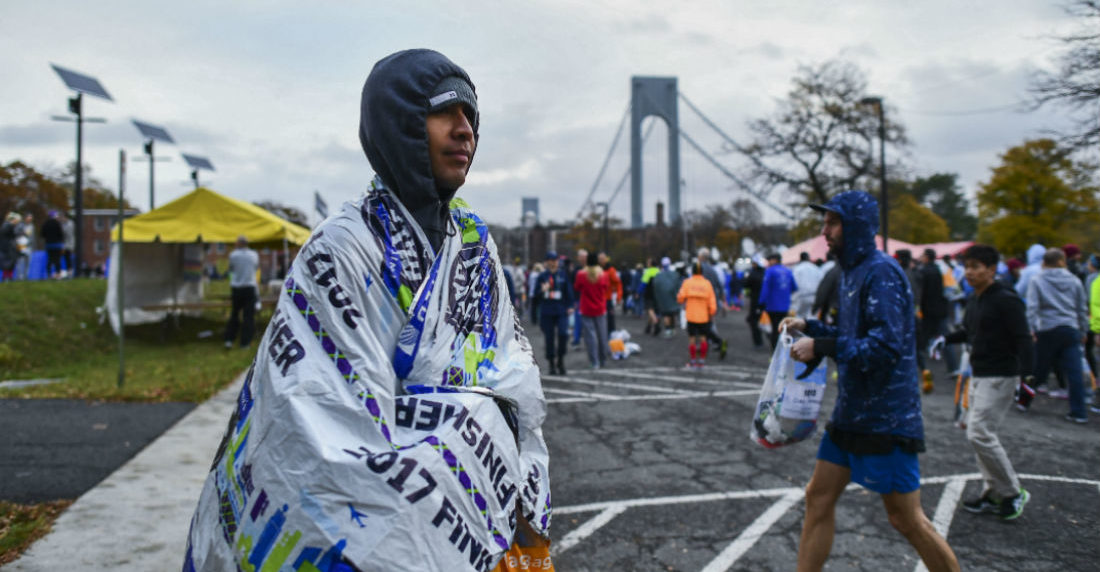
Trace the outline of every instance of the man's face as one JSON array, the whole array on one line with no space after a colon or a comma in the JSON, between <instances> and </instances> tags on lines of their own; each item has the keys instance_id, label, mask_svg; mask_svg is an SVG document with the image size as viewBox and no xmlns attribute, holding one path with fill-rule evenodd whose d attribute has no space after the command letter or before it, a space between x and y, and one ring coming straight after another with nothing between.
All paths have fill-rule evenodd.
<instances>
[{"instance_id":1,"label":"man's face","mask_svg":"<svg viewBox=\"0 0 1100 572\"><path fill-rule=\"evenodd\" d=\"M557 258L550 258L545 261L545 266L551 273L556 272L558 266L558 262Z\"/></svg>"},{"instance_id":2,"label":"man's face","mask_svg":"<svg viewBox=\"0 0 1100 572\"><path fill-rule=\"evenodd\" d=\"M598 256L598 264L601 266L606 266L608 262L608 258L606 254L600 253Z\"/></svg>"},{"instance_id":3,"label":"man's face","mask_svg":"<svg viewBox=\"0 0 1100 572\"><path fill-rule=\"evenodd\" d=\"M836 256L840 256L843 251L844 242L842 220L838 214L830 211L826 211L822 230L822 234L825 238L830 251Z\"/></svg>"},{"instance_id":4,"label":"man's face","mask_svg":"<svg viewBox=\"0 0 1100 572\"><path fill-rule=\"evenodd\" d=\"M427 116L426 125L428 140L428 147L433 177L437 186L445 189L456 190L463 185L476 147L472 125L468 119L461 104L455 104Z\"/></svg>"},{"instance_id":5,"label":"man's face","mask_svg":"<svg viewBox=\"0 0 1100 572\"><path fill-rule=\"evenodd\" d=\"M965 277L968 283L977 290L983 290L993 283L996 272L996 266L987 266L976 260L967 259L965 263Z\"/></svg>"},{"instance_id":6,"label":"man's face","mask_svg":"<svg viewBox=\"0 0 1100 572\"><path fill-rule=\"evenodd\" d=\"M587 251L583 249L577 251L576 255L576 259L578 263L582 266L586 264L587 260Z\"/></svg>"}]
</instances>

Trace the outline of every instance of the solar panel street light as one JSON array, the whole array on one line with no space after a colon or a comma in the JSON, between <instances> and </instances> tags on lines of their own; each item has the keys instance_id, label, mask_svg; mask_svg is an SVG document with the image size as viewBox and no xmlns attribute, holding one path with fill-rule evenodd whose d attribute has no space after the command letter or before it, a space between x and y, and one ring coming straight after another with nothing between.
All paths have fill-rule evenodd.
<instances>
[{"instance_id":1,"label":"solar panel street light","mask_svg":"<svg viewBox=\"0 0 1100 572\"><path fill-rule=\"evenodd\" d=\"M156 158L154 155L154 143L158 140L174 144L175 142L163 127L153 125L136 120L131 121L139 131L146 139L144 146L144 150L150 163L149 176L149 211L153 210L155 206L154 175L154 165L157 160L168 160L168 158Z\"/></svg>"},{"instance_id":2,"label":"solar panel street light","mask_svg":"<svg viewBox=\"0 0 1100 572\"><path fill-rule=\"evenodd\" d=\"M74 277L82 270L83 255L83 234L82 157L82 129L84 121L101 123L106 121L99 118L84 118L82 109L83 97L84 93L110 101L114 101L97 79L51 64L51 66L68 88L77 92L76 96L69 99L69 111L76 116L75 121L77 125L76 142L76 163L74 191L74 230L75 236L73 268L69 269ZM61 118L55 117L55 119L70 120L67 118Z\"/></svg>"},{"instance_id":3,"label":"solar panel street light","mask_svg":"<svg viewBox=\"0 0 1100 572\"><path fill-rule=\"evenodd\" d=\"M199 170L208 170L213 172L215 170L211 162L205 157L198 156L181 153L182 156L187 164L192 168L191 177L194 183L196 190L200 185L198 175Z\"/></svg>"},{"instance_id":4,"label":"solar panel street light","mask_svg":"<svg viewBox=\"0 0 1100 572\"><path fill-rule=\"evenodd\" d=\"M69 88L80 93L85 93L110 101L114 101L96 78L63 68L54 64L50 64L51 66Z\"/></svg>"}]
</instances>

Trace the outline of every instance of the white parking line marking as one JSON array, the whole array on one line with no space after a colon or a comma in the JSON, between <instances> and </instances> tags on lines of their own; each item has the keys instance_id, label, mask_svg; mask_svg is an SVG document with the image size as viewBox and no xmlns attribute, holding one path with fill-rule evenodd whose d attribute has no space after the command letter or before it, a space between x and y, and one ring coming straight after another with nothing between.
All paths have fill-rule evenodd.
<instances>
[{"instance_id":1,"label":"white parking line marking","mask_svg":"<svg viewBox=\"0 0 1100 572\"><path fill-rule=\"evenodd\" d=\"M933 517L933 525L937 532L946 540L949 529L966 483L966 478L955 478L947 481L946 485L939 501ZM926 566L922 560L916 565L915 572L929 572Z\"/></svg>"},{"instance_id":2,"label":"white parking line marking","mask_svg":"<svg viewBox=\"0 0 1100 572\"><path fill-rule=\"evenodd\" d=\"M565 536L562 540L557 543L551 545L551 554L555 555L567 550L589 536L628 508L626 504L621 504L608 507Z\"/></svg>"},{"instance_id":3,"label":"white parking line marking","mask_svg":"<svg viewBox=\"0 0 1100 572\"><path fill-rule=\"evenodd\" d=\"M744 554L753 547L782 516L804 496L803 489L798 486L771 489L734 491L676 496L614 500L553 508L556 515L594 512L598 514L567 535L552 548L553 555L560 555L585 539L624 511L634 507L672 505L743 499L778 498L775 502L751 524L705 568L703 572L717 572L731 569ZM938 532L946 539L966 482L983 479L979 472L925 478L921 480L921 485L946 484L935 512L933 523ZM1100 480L1074 478L1049 475L1019 474L1020 479L1072 484L1090 485L1100 491ZM677 398L680 396L641 396L648 398ZM846 489L859 489L859 485L851 482ZM924 570L923 563L918 565L917 570Z\"/></svg>"},{"instance_id":4,"label":"white parking line marking","mask_svg":"<svg viewBox=\"0 0 1100 572\"><path fill-rule=\"evenodd\" d=\"M542 379L546 380L567 382L572 383L579 383L593 385L599 385L611 387L615 387L665 393L696 393L680 389L659 387L651 385L638 383L632 384L621 382L603 381L591 379L586 379L568 376L543 376Z\"/></svg>"},{"instance_id":5,"label":"white parking line marking","mask_svg":"<svg viewBox=\"0 0 1100 572\"><path fill-rule=\"evenodd\" d=\"M583 512L601 511L614 506L623 506L630 508L645 506L659 506L673 504L681 504L727 500L778 497L793 493L801 494L802 488L784 487L783 488L765 489L754 491L731 491L678 496L654 497L590 503L563 507L555 507L553 510L555 514L569 514Z\"/></svg>"},{"instance_id":6,"label":"white parking line marking","mask_svg":"<svg viewBox=\"0 0 1100 572\"><path fill-rule=\"evenodd\" d=\"M701 572L725 572L731 568L743 554L749 550L790 508L802 498L802 491L787 493L774 503L763 513L714 559Z\"/></svg>"},{"instance_id":7,"label":"white parking line marking","mask_svg":"<svg viewBox=\"0 0 1100 572\"><path fill-rule=\"evenodd\" d=\"M575 403L603 401L665 400L682 399L704 397L729 397L758 396L759 390L739 390L685 393L679 394L613 395L591 393L550 388L544 388L544 391L575 395L579 397L559 398L546 398L546 404Z\"/></svg>"},{"instance_id":8,"label":"white parking line marking","mask_svg":"<svg viewBox=\"0 0 1100 572\"><path fill-rule=\"evenodd\" d=\"M589 399L600 400L616 400L621 396L614 395L580 391L563 389L558 388L544 387L543 390L546 393L556 393L566 395L581 396ZM548 399L547 402L553 402L553 399Z\"/></svg>"},{"instance_id":9,"label":"white parking line marking","mask_svg":"<svg viewBox=\"0 0 1100 572\"><path fill-rule=\"evenodd\" d=\"M650 379L674 383L699 384L725 386L750 387L759 388L762 384L740 381L717 380L697 377L671 376L645 373L641 370L607 370L600 373L611 375L644 379ZM764 372L760 372L761 378ZM674 371L683 371L681 370L671 370Z\"/></svg>"}]
</instances>

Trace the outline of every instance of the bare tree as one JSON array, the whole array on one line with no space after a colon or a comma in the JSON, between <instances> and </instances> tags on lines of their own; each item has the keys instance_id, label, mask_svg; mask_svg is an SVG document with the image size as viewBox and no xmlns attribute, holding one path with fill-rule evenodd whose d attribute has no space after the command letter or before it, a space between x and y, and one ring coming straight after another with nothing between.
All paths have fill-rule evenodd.
<instances>
[{"instance_id":1,"label":"bare tree","mask_svg":"<svg viewBox=\"0 0 1100 572\"><path fill-rule=\"evenodd\" d=\"M1058 38L1065 50L1057 57L1057 72L1041 72L1034 77L1030 88L1033 110L1049 104L1068 109L1074 118L1075 128L1066 133L1061 133L1062 142L1075 150L1090 149L1095 150L1100 143L1100 0L1076 0L1065 7L1068 14L1079 20L1080 26L1078 32Z\"/></svg>"},{"instance_id":2,"label":"bare tree","mask_svg":"<svg viewBox=\"0 0 1100 572\"><path fill-rule=\"evenodd\" d=\"M750 121L749 127L754 135L753 143L738 150L752 162L751 178L766 189L780 188L795 193L804 202L823 202L839 191L858 187L860 182L877 172L878 164L873 147L878 135L878 117L875 108L860 103L866 95L866 80L863 72L853 64L832 59L817 66L801 66L786 99L779 102L779 108L772 117ZM907 142L903 126L889 119L893 114L887 113L886 142L895 148L903 148Z\"/></svg>"}]
</instances>

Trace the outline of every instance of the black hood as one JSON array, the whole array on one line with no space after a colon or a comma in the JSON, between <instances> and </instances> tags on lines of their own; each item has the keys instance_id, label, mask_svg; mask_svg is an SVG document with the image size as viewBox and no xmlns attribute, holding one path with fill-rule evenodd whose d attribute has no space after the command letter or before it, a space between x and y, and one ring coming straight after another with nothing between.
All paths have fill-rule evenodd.
<instances>
[{"instance_id":1,"label":"black hood","mask_svg":"<svg viewBox=\"0 0 1100 572\"><path fill-rule=\"evenodd\" d=\"M376 63L366 81L362 92L359 134L362 147L374 171L412 214L437 250L445 229L449 203L457 189L439 189L435 183L429 157L426 124L432 89L445 77L456 76L474 86L466 72L440 53L425 49L415 49L394 53ZM478 137L478 118L476 113L472 122L475 144Z\"/></svg>"}]
</instances>

